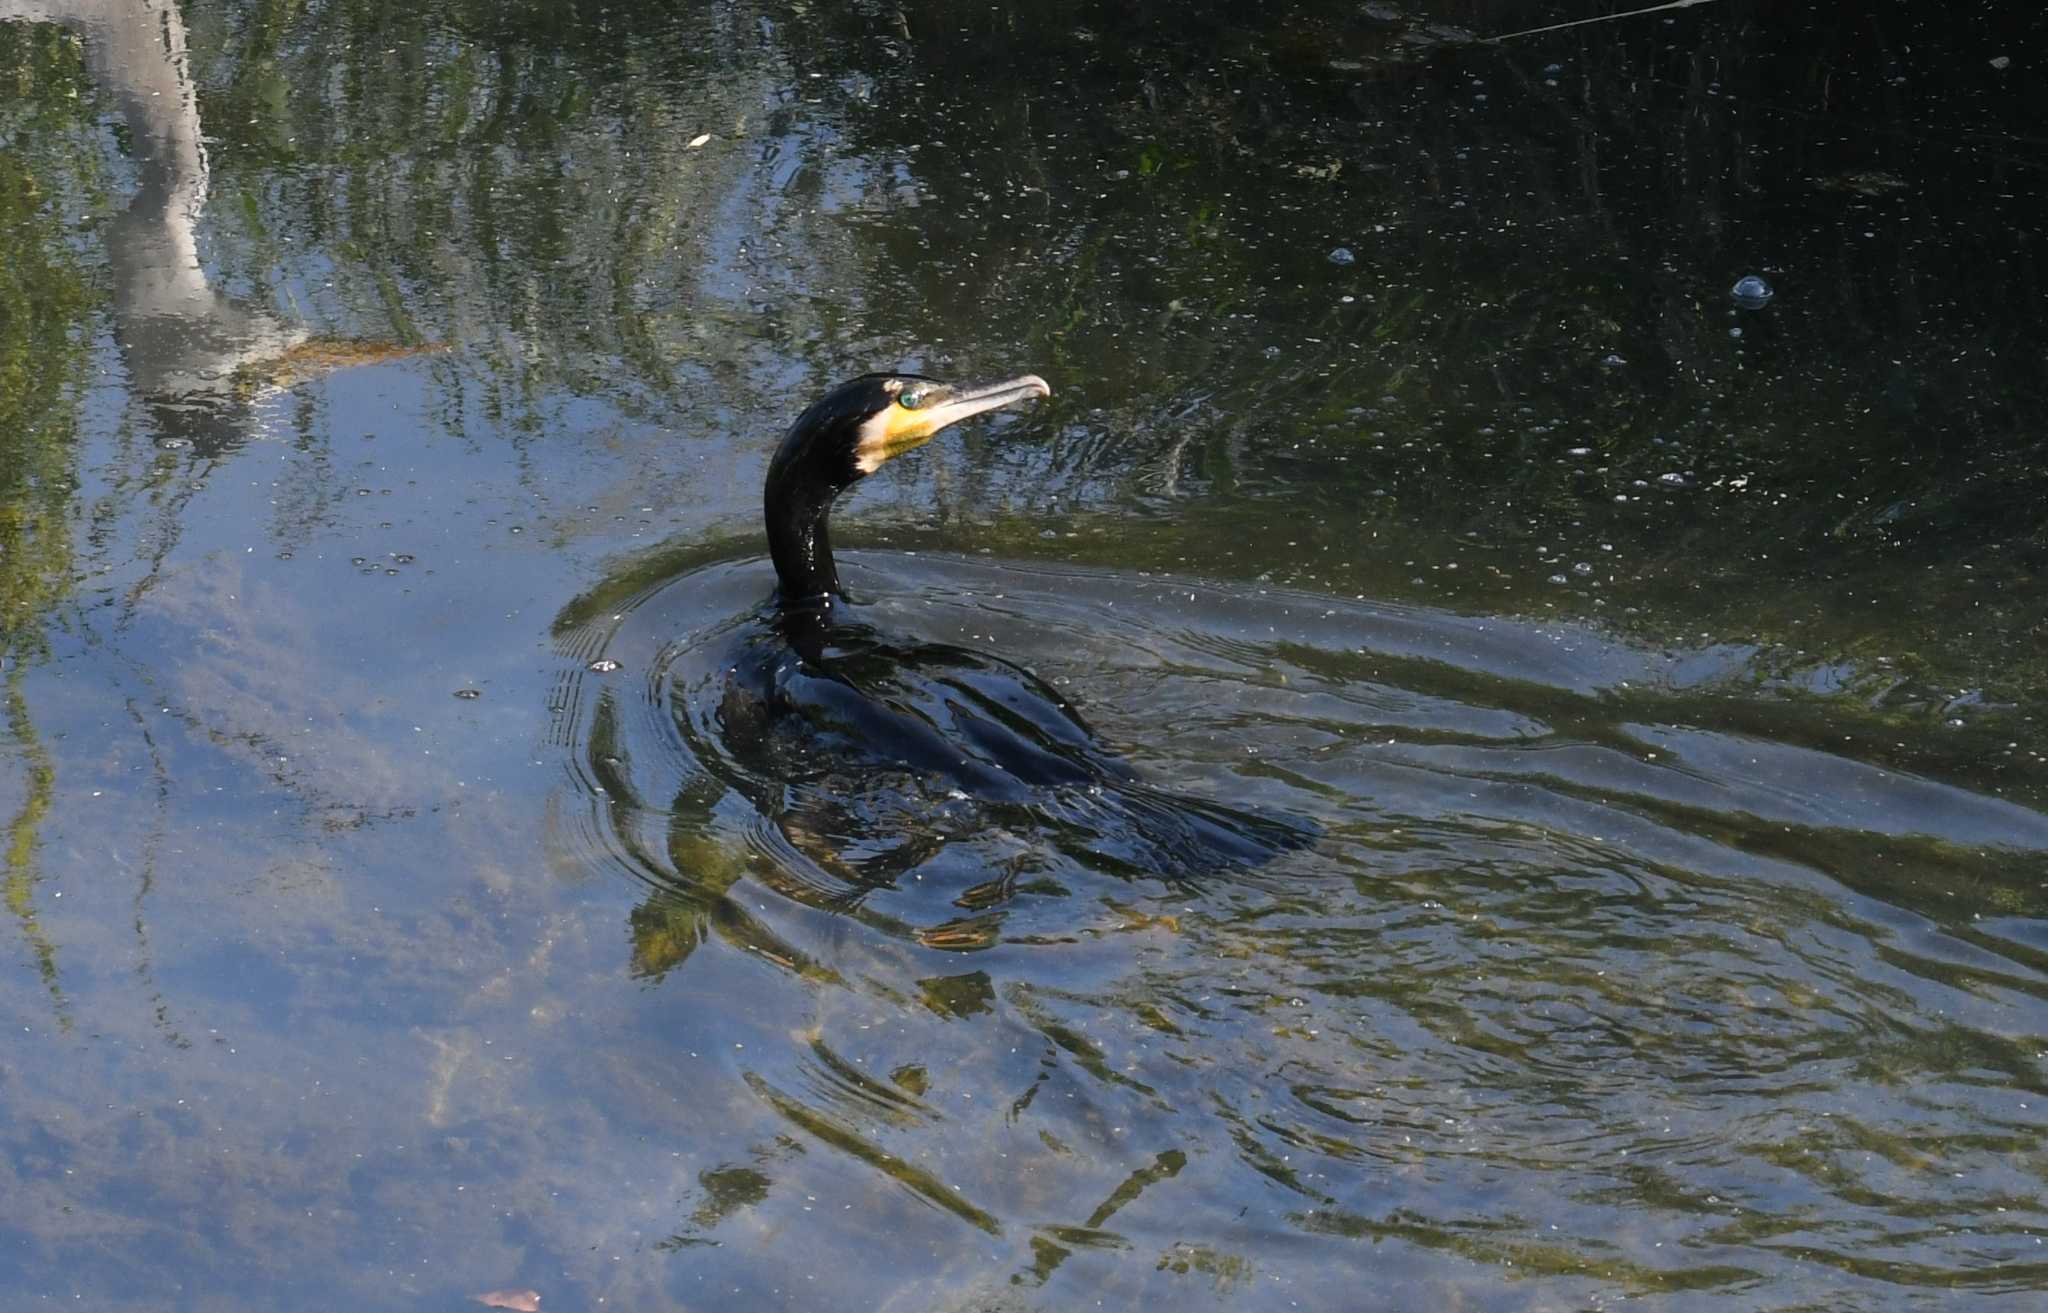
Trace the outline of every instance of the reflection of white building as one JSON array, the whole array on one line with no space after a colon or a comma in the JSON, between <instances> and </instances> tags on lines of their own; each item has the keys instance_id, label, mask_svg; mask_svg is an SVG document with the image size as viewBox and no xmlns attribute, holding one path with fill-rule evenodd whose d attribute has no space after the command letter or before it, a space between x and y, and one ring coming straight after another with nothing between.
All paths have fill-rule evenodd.
<instances>
[{"instance_id":1,"label":"reflection of white building","mask_svg":"<svg viewBox=\"0 0 2048 1313\"><path fill-rule=\"evenodd\" d=\"M184 22L173 0L0 0L0 20L58 23L81 36L93 80L117 103L129 131L140 186L130 203L105 232L105 251L112 276L116 334L135 394L175 428L197 427L202 441L215 416L232 399L231 379L238 366L278 355L304 338L304 330L221 294L211 284L198 256L197 225L208 195L208 166L188 61Z\"/></svg>"}]
</instances>

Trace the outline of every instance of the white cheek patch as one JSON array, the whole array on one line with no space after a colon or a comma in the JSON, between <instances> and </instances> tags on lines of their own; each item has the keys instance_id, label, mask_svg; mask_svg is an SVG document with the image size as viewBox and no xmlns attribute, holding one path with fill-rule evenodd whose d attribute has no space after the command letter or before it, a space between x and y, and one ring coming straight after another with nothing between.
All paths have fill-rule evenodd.
<instances>
[{"instance_id":1,"label":"white cheek patch","mask_svg":"<svg viewBox=\"0 0 2048 1313\"><path fill-rule=\"evenodd\" d=\"M857 432L855 467L862 475L872 475L890 455L888 449L889 429L888 422L891 410L886 409L863 421Z\"/></svg>"},{"instance_id":2,"label":"white cheek patch","mask_svg":"<svg viewBox=\"0 0 2048 1313\"><path fill-rule=\"evenodd\" d=\"M857 431L854 466L863 475L872 474L886 461L927 441L940 426L932 424L929 417L922 415L913 416L893 405L863 421Z\"/></svg>"}]
</instances>

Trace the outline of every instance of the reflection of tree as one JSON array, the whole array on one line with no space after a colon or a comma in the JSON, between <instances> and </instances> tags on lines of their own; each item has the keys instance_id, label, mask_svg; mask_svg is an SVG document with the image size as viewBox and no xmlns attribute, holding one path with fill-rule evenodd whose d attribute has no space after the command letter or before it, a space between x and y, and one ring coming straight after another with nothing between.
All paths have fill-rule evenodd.
<instances>
[{"instance_id":1,"label":"reflection of tree","mask_svg":"<svg viewBox=\"0 0 2048 1313\"><path fill-rule=\"evenodd\" d=\"M651 811L630 777L617 738L616 707L606 690L594 710L590 742L579 747L597 791L601 844L612 848L637 877L652 885L649 895L629 913L633 975L659 980L682 966L700 945L714 938L789 970L829 980L833 974L783 938L732 893L748 873L747 852L734 836L720 834L711 820L716 790L706 791L708 780L694 780L667 804L665 815ZM640 838L642 820L658 817L655 827L666 835L665 850ZM564 836L557 834L553 841L567 848Z\"/></svg>"},{"instance_id":2,"label":"reflection of tree","mask_svg":"<svg viewBox=\"0 0 2048 1313\"><path fill-rule=\"evenodd\" d=\"M4 898L9 911L15 916L60 1016L68 1024L54 946L38 925L34 899L37 882L36 850L40 828L54 795L55 773L47 751L38 738L20 687L20 667L7 672L7 727L10 736L19 747L27 763L27 795L19 811L8 824L5 837L4 870Z\"/></svg>"},{"instance_id":3,"label":"reflection of tree","mask_svg":"<svg viewBox=\"0 0 2048 1313\"><path fill-rule=\"evenodd\" d=\"M0 0L0 17L60 25L80 38L90 76L121 112L137 183L128 205L102 229L116 332L136 399L148 406L159 436L210 450L236 441L250 414L236 395L236 373L252 362L274 360L305 338L304 330L218 288L201 262L198 225L208 200L209 168L189 66L185 27L180 8L169 0Z\"/></svg>"},{"instance_id":4,"label":"reflection of tree","mask_svg":"<svg viewBox=\"0 0 2048 1313\"><path fill-rule=\"evenodd\" d=\"M46 633L68 603L79 569L71 539L80 445L79 414L95 311L109 308L130 391L158 440L200 448L203 462L191 479L159 500L154 566L180 538L180 514L220 451L239 443L252 421L247 367L290 360L305 332L218 288L200 259L198 224L208 196L209 173L191 80L181 10L164 0L0 0L0 39L0 74L12 84L0 128L0 225L9 251L0 266L0 638L4 638L8 732L22 753L26 797L5 833L5 901L20 923L61 1010L56 952L35 922L36 848L55 793L56 765L38 733L24 678L27 664L48 656ZM88 281L73 250L71 229L109 210L93 101L76 94L87 78L119 111L136 183L127 206L98 227L106 274L104 289ZM94 508L94 534L115 505L162 491L175 461L113 472L109 497ZM146 908L162 826L145 848L136 905L139 969L151 990ZM129 604L157 577L154 567ZM298 361L300 373L326 363ZM158 1024L169 1023L159 996Z\"/></svg>"},{"instance_id":5,"label":"reflection of tree","mask_svg":"<svg viewBox=\"0 0 2048 1313\"><path fill-rule=\"evenodd\" d=\"M2035 45L2046 21L2032 8L1951 24L1936 6L1904 6L1846 24L1824 11L1789 15L1742 0L1480 50L1431 15L1478 35L1528 25L1528 6L1496 0L1240 7L1065 1L1026 15L907 0L886 24L840 9L784 35L794 67L836 89L845 139L871 158L905 161L921 204L870 230L908 290L870 306L870 332L915 339L921 315L978 303L989 341L1030 342L1033 363L1083 376L1094 416L1046 447L975 448L970 466L985 498L1069 509L1095 498L1176 497L1244 484L1328 517L1317 551L1469 560L1457 587L1477 605L1541 605L1548 544L1627 560L1613 589L1656 601L1635 624L1754 632L1795 646L1932 652L1959 682L1987 678L2003 642L2043 668L2039 608L1999 605L1997 638L1941 622L1981 577L1960 570L1963 550L2007 550L2005 590L2025 595L2048 547L2048 475L2034 438L2048 403L2040 363L2040 82L1986 81L1984 50ZM1765 315L1736 316L1727 289L1753 268L1769 272L1785 292ZM1899 569L1899 550L1939 546L1934 569Z\"/></svg>"},{"instance_id":6,"label":"reflection of tree","mask_svg":"<svg viewBox=\"0 0 2048 1313\"><path fill-rule=\"evenodd\" d=\"M226 136L215 171L218 190L251 199L262 220L223 236L223 262L250 282L285 273L314 314L407 340L460 340L481 372L484 408L523 429L539 428L537 408L550 388L613 393L638 410L673 388L675 370L741 352L767 328L786 338L809 331L800 319L777 327L749 298L745 228L729 212L748 166L733 144L772 106L773 49L763 49L744 6L623 24L608 5L503 5L475 0L450 5L257 3L244 22L202 35L215 48L202 99ZM313 276L308 254L334 257ZM663 30L668 22L693 24L689 35Z\"/></svg>"},{"instance_id":7,"label":"reflection of tree","mask_svg":"<svg viewBox=\"0 0 2048 1313\"><path fill-rule=\"evenodd\" d=\"M1293 441L1369 405L1381 427L1427 431L1458 465L1422 495L1497 505L1487 487L1544 480L1569 505L1574 481L1550 462L1507 462L1455 422L1522 405L1590 417L1623 476L1669 468L1645 430L1692 425L1702 403L1728 408L1715 424L1749 452L1837 466L1841 451L1785 437L1878 401L1881 421L1851 431L1912 459L1906 471L1857 451L1857 476L1943 477L1937 430L1951 450L2012 439L1979 404L1958 414L1953 402L1972 393L2043 405L2036 359L1993 351L1975 381L1945 366L1972 347L2041 323L2033 278L2038 161L2004 157L2032 144L2008 133L2032 126L2023 100L1901 97L1887 41L1910 41L1919 84L1965 83L1985 41L2040 29L2036 14L1967 33L1908 14L1851 25L1820 13L1759 22L1743 0L1691 15L1682 40L1660 21L1602 26L1578 49L1553 44L1468 56L1420 14L1451 14L1466 32L1505 30L1528 6L1491 0L1415 5L1416 22L1333 2L1272 9L1063 2L1054 23L910 0L890 25L844 9L788 33L791 62L828 78L868 71L880 87L843 105L849 139L876 155L908 158L933 219L878 231L917 292L876 303L891 327L960 300L998 303L1043 350L1089 369L1091 403L1172 394L1146 417L1161 422L1194 393L1207 400L1194 421L1217 436L1247 425ZM1815 317L1839 330L1755 341L1776 319L1749 321L1749 356L1727 337L1725 268L1759 258L1788 268ZM2008 186L2002 196L1947 189L1938 167L1955 143ZM1863 229L1890 227L1885 196L1928 231L1969 237L1870 246ZM1266 365L1243 358L1275 338L1232 331L1236 317L1300 330ZM947 157L980 163L970 171L925 158L932 122L948 127ZM961 264L919 257L940 221ZM1376 480L1388 462L1353 461L1327 476ZM1334 244L1351 248L1357 264L1340 276L1324 258ZM1802 528L1827 533L1846 509L1833 504ZM1262 406L1279 388L1298 389L1311 405ZM1039 76L1057 76L1079 94L1043 96ZM2011 221L1985 222L1975 207L1989 200ZM1543 71L1569 57L1569 85ZM1340 313L1338 290L1364 293Z\"/></svg>"},{"instance_id":8,"label":"reflection of tree","mask_svg":"<svg viewBox=\"0 0 2048 1313\"><path fill-rule=\"evenodd\" d=\"M1149 1187L1174 1180L1187 1163L1186 1153L1177 1149L1157 1153L1151 1162L1131 1172L1079 1225L1045 1225L1031 1240L1033 1260L1028 1270L1012 1279L1022 1285L1045 1286L1076 1248L1123 1247L1129 1242L1105 1228L1116 1213L1140 1198ZM1243 1257L1202 1253L1202 1260L1220 1259L1219 1269L1240 1281L1251 1265ZM1162 1268L1170 1262L1187 1263L1187 1256L1171 1253L1160 1260Z\"/></svg>"},{"instance_id":9,"label":"reflection of tree","mask_svg":"<svg viewBox=\"0 0 2048 1313\"><path fill-rule=\"evenodd\" d=\"M96 297L65 237L70 206L96 186L84 107L67 94L77 83L76 53L48 36L0 25L0 79L11 84L9 98L0 102L0 257L0 665L5 668L6 732L22 761L23 799L6 825L0 889L62 1014L57 953L36 922L37 846L55 792L55 767L38 734L23 687L26 668L49 655L45 631L70 593L74 568L69 512L77 465L79 393L86 373L89 314Z\"/></svg>"}]
</instances>

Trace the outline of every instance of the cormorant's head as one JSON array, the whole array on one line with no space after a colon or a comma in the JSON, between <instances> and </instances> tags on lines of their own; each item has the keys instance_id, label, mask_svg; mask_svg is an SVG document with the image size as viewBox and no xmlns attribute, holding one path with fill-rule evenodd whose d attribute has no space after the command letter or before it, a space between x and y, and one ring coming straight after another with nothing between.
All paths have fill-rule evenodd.
<instances>
[{"instance_id":1,"label":"cormorant's head","mask_svg":"<svg viewBox=\"0 0 2048 1313\"><path fill-rule=\"evenodd\" d=\"M925 443L946 427L962 419L1024 399L1049 395L1049 386L1037 375L1027 375L986 386L958 387L913 374L881 373L864 375L836 387L806 409L792 427L770 466L770 486L787 479L837 492L878 469L884 462Z\"/></svg>"},{"instance_id":2,"label":"cormorant's head","mask_svg":"<svg viewBox=\"0 0 2048 1313\"><path fill-rule=\"evenodd\" d=\"M807 408L790 429L769 465L764 491L766 529L784 609L822 599L826 608L839 591L826 522L836 496L893 457L923 444L947 426L973 415L1031 397L1049 396L1049 385L1033 374L990 385L964 389L910 374L868 374L838 386Z\"/></svg>"}]
</instances>

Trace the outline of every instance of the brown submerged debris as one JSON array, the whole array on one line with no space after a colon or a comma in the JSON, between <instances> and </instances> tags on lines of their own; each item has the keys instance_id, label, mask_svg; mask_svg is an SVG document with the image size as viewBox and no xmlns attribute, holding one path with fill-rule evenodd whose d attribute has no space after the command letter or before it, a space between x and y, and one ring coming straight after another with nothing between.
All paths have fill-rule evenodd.
<instances>
[{"instance_id":1,"label":"brown submerged debris","mask_svg":"<svg viewBox=\"0 0 2048 1313\"><path fill-rule=\"evenodd\" d=\"M510 1310L514 1313L540 1313L541 1296L537 1291L507 1289L482 1293L472 1297L474 1301L487 1307Z\"/></svg>"},{"instance_id":2,"label":"brown submerged debris","mask_svg":"<svg viewBox=\"0 0 2048 1313\"><path fill-rule=\"evenodd\" d=\"M999 939L1000 918L975 917L958 919L940 925L914 930L914 937L925 947L951 951L974 951L992 947Z\"/></svg>"},{"instance_id":3,"label":"brown submerged debris","mask_svg":"<svg viewBox=\"0 0 2048 1313\"><path fill-rule=\"evenodd\" d=\"M245 396L272 390L281 390L344 369L384 363L416 356L442 353L452 349L444 343L407 344L388 341L332 338L313 338L294 344L275 355L244 363L235 370L235 388Z\"/></svg>"},{"instance_id":4,"label":"brown submerged debris","mask_svg":"<svg viewBox=\"0 0 2048 1313\"><path fill-rule=\"evenodd\" d=\"M1174 914L1153 914L1106 898L1103 904L1120 918L1119 922L1108 928L1113 933L1125 933L1159 928L1176 935L1181 932L1179 917Z\"/></svg>"}]
</instances>

